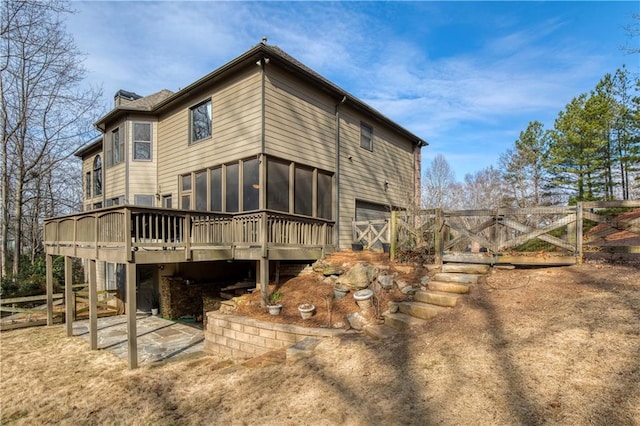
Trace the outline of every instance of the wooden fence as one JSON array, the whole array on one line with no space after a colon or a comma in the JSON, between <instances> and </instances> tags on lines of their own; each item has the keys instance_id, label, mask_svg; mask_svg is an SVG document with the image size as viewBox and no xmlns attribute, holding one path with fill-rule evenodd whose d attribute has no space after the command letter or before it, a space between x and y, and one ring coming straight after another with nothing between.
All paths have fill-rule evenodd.
<instances>
[{"instance_id":1,"label":"wooden fence","mask_svg":"<svg viewBox=\"0 0 640 426\"><path fill-rule=\"evenodd\" d=\"M47 308L46 303L47 295L30 296L0 299L0 311L3 315L0 321L0 331L44 325L47 325ZM97 316L102 317L122 314L124 307L119 297L109 299L112 296L117 296L118 290L101 290L96 292L99 299L97 303ZM73 308L72 312L73 320L89 317L89 297L88 284L73 284L72 302ZM61 323L65 321L64 293L57 293L53 295L54 311L54 323Z\"/></svg>"},{"instance_id":2,"label":"wooden fence","mask_svg":"<svg viewBox=\"0 0 640 426\"><path fill-rule=\"evenodd\" d=\"M436 262L468 262L494 264L551 265L563 265L581 263L585 251L604 251L620 253L640 253L640 209L640 200L610 202L587 202L565 207L538 207L521 209L465 210L461 211L425 210L416 215L410 215L405 212L393 212L391 220L391 236L392 254L397 249L411 250L420 249L432 254Z\"/></svg>"},{"instance_id":3,"label":"wooden fence","mask_svg":"<svg viewBox=\"0 0 640 426\"><path fill-rule=\"evenodd\" d=\"M32 296L9 298L0 299L0 311L2 314L0 321L0 331L29 327L38 326L47 324L47 295ZM54 309L54 322L60 323L64 321L64 313ZM60 305L64 295L61 293L53 294L54 305Z\"/></svg>"}]
</instances>

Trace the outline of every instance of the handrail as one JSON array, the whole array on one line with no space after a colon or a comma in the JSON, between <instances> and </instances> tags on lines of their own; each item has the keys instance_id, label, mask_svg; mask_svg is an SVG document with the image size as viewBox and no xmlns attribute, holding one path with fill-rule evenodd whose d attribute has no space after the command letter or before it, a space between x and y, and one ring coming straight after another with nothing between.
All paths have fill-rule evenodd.
<instances>
[{"instance_id":1,"label":"handrail","mask_svg":"<svg viewBox=\"0 0 640 426\"><path fill-rule=\"evenodd\" d=\"M266 237L266 244L304 246L321 246L333 244L333 221L325 219L292 214L270 210L259 210L235 213L224 213L121 205L47 219L45 221L45 246L73 247L74 250L87 249L95 250L96 254L101 249L117 249L126 250L131 257L131 252L142 248L162 250L185 250L186 259L190 259L191 251L199 247L215 245L230 246L239 244L253 246L261 246Z\"/></svg>"}]
</instances>

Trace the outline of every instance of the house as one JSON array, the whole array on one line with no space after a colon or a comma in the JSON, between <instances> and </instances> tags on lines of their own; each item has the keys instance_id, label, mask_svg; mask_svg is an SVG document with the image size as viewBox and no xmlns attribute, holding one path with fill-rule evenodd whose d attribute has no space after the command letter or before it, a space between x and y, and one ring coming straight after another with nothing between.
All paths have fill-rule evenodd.
<instances>
[{"instance_id":1,"label":"house","mask_svg":"<svg viewBox=\"0 0 640 426\"><path fill-rule=\"evenodd\" d=\"M120 89L115 96L113 109L94 123L102 135L75 153L83 163L84 199L83 212L45 221L45 245L47 254L87 259L91 288L119 288L135 329L135 308L149 308L148 304L175 276L197 282L212 280L238 280L237 271L261 284L268 281L269 274L280 262L289 264L321 258L328 251L350 248L353 238L352 221L385 218L391 209L405 209L420 200L420 149L427 144L423 140L264 40L237 58L175 93L165 89L146 97ZM267 296L267 286L261 286L264 300Z\"/></svg>"}]
</instances>

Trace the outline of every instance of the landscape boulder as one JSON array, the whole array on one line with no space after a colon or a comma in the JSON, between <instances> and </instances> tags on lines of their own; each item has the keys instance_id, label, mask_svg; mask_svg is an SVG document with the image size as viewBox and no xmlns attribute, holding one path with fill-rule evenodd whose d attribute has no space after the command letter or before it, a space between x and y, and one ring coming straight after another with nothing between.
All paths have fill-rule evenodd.
<instances>
[{"instance_id":1,"label":"landscape boulder","mask_svg":"<svg viewBox=\"0 0 640 426\"><path fill-rule=\"evenodd\" d=\"M395 276L395 274L389 275L385 274L382 274L378 275L377 280L381 287L385 290L389 290L392 288Z\"/></svg>"},{"instance_id":2,"label":"landscape boulder","mask_svg":"<svg viewBox=\"0 0 640 426\"><path fill-rule=\"evenodd\" d=\"M377 274L377 270L374 266L358 263L344 274L340 276L336 282L338 284L349 287L351 289L358 290L366 288L372 283Z\"/></svg>"},{"instance_id":3,"label":"landscape boulder","mask_svg":"<svg viewBox=\"0 0 640 426\"><path fill-rule=\"evenodd\" d=\"M367 317L358 312L354 312L347 315L347 319L351 327L352 328L359 331L363 329L366 326L372 323Z\"/></svg>"}]
</instances>

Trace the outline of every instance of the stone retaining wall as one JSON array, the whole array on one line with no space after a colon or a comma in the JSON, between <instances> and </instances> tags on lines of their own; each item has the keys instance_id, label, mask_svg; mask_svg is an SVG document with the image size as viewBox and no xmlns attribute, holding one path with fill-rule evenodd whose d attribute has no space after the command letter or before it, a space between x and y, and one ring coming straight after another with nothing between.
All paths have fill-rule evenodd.
<instances>
[{"instance_id":1,"label":"stone retaining wall","mask_svg":"<svg viewBox=\"0 0 640 426\"><path fill-rule=\"evenodd\" d=\"M334 329L308 328L287 324L272 323L245 317L214 312L207 312L207 324L204 332L205 338L205 350L218 355L229 356L235 358L251 358L276 349L286 348L309 337L337 337L345 334L344 330Z\"/></svg>"}]
</instances>

